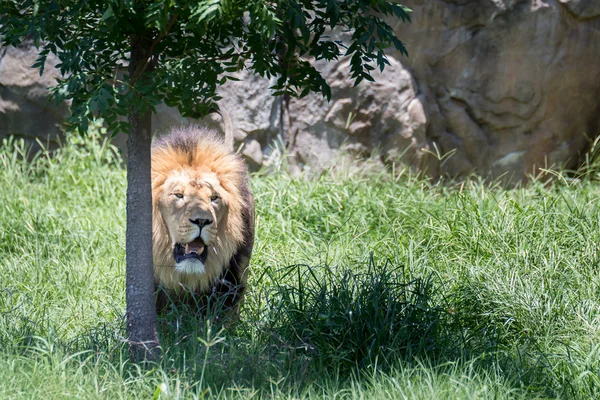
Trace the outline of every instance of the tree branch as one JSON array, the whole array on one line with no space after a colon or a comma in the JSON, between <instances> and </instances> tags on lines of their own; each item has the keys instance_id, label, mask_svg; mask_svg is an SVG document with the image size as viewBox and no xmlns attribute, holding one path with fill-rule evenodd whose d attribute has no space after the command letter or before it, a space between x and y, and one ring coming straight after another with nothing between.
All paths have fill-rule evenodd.
<instances>
[{"instance_id":1,"label":"tree branch","mask_svg":"<svg viewBox=\"0 0 600 400\"><path fill-rule=\"evenodd\" d=\"M172 16L167 25L164 31L160 32L157 37L153 41L151 45L148 56L144 61L144 62L139 64L130 80L130 85L133 86L140 76L144 73L149 62L153 55L156 46L165 38L176 21L178 17L177 13Z\"/></svg>"}]
</instances>

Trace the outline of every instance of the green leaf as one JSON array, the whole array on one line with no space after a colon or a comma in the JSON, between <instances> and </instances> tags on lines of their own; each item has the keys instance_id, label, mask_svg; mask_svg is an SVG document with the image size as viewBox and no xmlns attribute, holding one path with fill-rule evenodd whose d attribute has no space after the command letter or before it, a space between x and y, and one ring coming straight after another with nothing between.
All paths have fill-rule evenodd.
<instances>
[{"instance_id":1,"label":"green leaf","mask_svg":"<svg viewBox=\"0 0 600 400\"><path fill-rule=\"evenodd\" d=\"M114 16L114 14L112 8L109 6L102 16L100 20L103 21L105 21L109 19Z\"/></svg>"}]
</instances>

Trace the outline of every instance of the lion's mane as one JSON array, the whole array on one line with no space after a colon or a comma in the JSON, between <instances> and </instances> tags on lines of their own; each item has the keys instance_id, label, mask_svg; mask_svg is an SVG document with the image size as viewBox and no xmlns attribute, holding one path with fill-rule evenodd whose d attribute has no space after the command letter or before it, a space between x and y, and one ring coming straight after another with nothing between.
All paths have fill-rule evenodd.
<instances>
[{"instance_id":1,"label":"lion's mane","mask_svg":"<svg viewBox=\"0 0 600 400\"><path fill-rule=\"evenodd\" d=\"M254 209L253 198L249 188L247 171L244 161L230 149L225 139L217 131L193 126L174 129L168 134L154 141L152 148L153 237L153 252L155 281L158 287L165 289L172 296L188 291L200 294L217 294L221 291L229 292L235 287L235 294L228 303L236 304L243 293L246 282L246 275L254 240ZM227 207L224 224L220 224L211 256L206 260L206 270L204 274L184 274L175 270L173 248L167 227L160 212L158 204L162 188L169 175L174 172L211 173L216 175L227 196Z\"/></svg>"}]
</instances>

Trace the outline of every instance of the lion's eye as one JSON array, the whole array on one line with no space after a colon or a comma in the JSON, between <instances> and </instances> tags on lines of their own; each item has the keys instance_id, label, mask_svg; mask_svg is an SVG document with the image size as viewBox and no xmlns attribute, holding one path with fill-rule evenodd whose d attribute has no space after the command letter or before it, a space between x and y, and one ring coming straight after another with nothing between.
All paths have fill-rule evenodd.
<instances>
[{"instance_id":1,"label":"lion's eye","mask_svg":"<svg viewBox=\"0 0 600 400\"><path fill-rule=\"evenodd\" d=\"M213 202L218 200L219 198L219 196L218 195L214 195L210 197L210 200L213 201Z\"/></svg>"},{"instance_id":2,"label":"lion's eye","mask_svg":"<svg viewBox=\"0 0 600 400\"><path fill-rule=\"evenodd\" d=\"M185 196L181 193L174 193L174 196L180 199L181 199Z\"/></svg>"}]
</instances>

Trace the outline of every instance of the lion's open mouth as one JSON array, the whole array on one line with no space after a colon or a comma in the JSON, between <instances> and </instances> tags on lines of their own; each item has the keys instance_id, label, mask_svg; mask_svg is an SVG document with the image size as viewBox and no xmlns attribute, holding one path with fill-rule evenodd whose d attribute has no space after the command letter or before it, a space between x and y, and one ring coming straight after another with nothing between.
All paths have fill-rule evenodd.
<instances>
[{"instance_id":1,"label":"lion's open mouth","mask_svg":"<svg viewBox=\"0 0 600 400\"><path fill-rule=\"evenodd\" d=\"M208 254L208 247L204 243L200 237L198 237L189 243L185 244L176 243L174 249L174 257L177 264L187 259L196 259L205 264Z\"/></svg>"}]
</instances>

